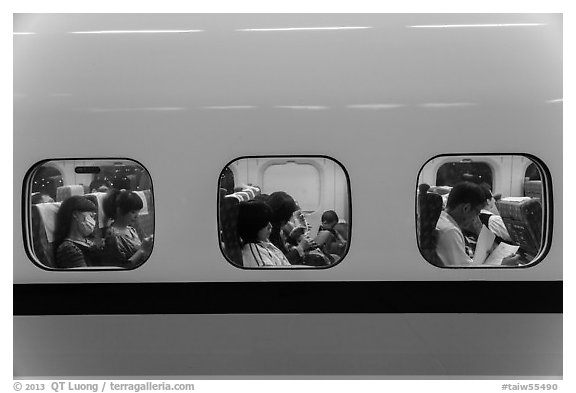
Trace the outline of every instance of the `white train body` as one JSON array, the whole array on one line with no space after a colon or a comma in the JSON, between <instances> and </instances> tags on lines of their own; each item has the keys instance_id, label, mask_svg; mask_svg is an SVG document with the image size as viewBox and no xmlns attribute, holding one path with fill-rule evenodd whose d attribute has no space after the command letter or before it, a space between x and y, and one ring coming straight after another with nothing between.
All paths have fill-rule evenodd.
<instances>
[{"instance_id":1,"label":"white train body","mask_svg":"<svg viewBox=\"0 0 576 393\"><path fill-rule=\"evenodd\" d=\"M424 283L557 283L562 281L563 215L562 182L562 16L550 14L446 14L226 15L37 14L14 16L14 283L20 289L32 288L40 299L44 288L68 288L67 284L263 284ZM320 301L320 310L251 309L254 299L236 299L247 307L240 313L221 305L204 312L161 312L158 304L149 314L139 308L111 314L64 308L63 313L16 307L14 321L15 375L23 377L48 375L129 376L257 375L490 376L562 376L562 329L561 296L552 312L522 311L539 293L509 293L519 308L451 313L448 309L410 309L410 299L388 299L401 305L372 314L332 304L329 292ZM86 183L72 168L101 159L137 161L149 172L153 186L155 224L153 253L141 267L127 271L93 269L72 271L44 270L30 260L23 211L27 210L26 173L43 159L65 162L61 168L65 184ZM435 185L438 168L455 157L486 161L493 170L493 191L504 196L521 196L526 169L534 156L547 168L546 255L541 262L523 269L442 269L427 263L420 253L416 239L416 191L419 183ZM341 263L327 269L243 269L231 264L223 255L218 238L218 181L221 171L230 164L237 184L257 184L268 194L266 168L279 163L288 165L311 164L319 181L317 205L306 213L315 231L323 211L333 208L350 226L349 250ZM174 303L210 302L209 298L195 298L193 287ZM136 302L128 292L120 302ZM500 285L503 302L511 303ZM441 297L438 304L454 301Z\"/></svg>"}]
</instances>

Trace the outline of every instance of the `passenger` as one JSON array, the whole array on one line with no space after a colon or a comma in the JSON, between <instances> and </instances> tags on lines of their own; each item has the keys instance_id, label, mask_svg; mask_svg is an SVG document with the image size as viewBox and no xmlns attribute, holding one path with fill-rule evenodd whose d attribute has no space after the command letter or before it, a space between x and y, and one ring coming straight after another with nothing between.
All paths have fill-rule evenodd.
<instances>
[{"instance_id":1,"label":"passenger","mask_svg":"<svg viewBox=\"0 0 576 393\"><path fill-rule=\"evenodd\" d=\"M31 203L34 204L53 202L54 202L53 198L51 198L48 194L42 192L34 193L31 197Z\"/></svg>"},{"instance_id":2,"label":"passenger","mask_svg":"<svg viewBox=\"0 0 576 393\"><path fill-rule=\"evenodd\" d=\"M281 191L271 193L266 202L271 209L272 213L271 222L272 226L272 230L270 234L270 240L277 248L281 250L291 264L304 264L305 260L305 252L318 246L305 236L301 236L295 246L291 247L287 247L285 238L283 238L282 229L292 217L293 213L300 209L299 208L293 198L288 193Z\"/></svg>"},{"instance_id":3,"label":"passenger","mask_svg":"<svg viewBox=\"0 0 576 393\"><path fill-rule=\"evenodd\" d=\"M511 239L503 220L499 213L495 203L495 199L488 184L482 182L481 186L484 192L486 200L486 206L480 211L479 218L482 223L486 227L497 236L498 243L502 240L506 242L511 242Z\"/></svg>"},{"instance_id":4,"label":"passenger","mask_svg":"<svg viewBox=\"0 0 576 393\"><path fill-rule=\"evenodd\" d=\"M153 241L153 236L146 237L142 241L133 225L137 222L139 212L143 207L143 202L137 194L131 191L112 189L106 196L103 203L104 213L114 221L107 229L105 240L105 255L109 258L112 265L126 267L136 266L148 258L151 252Z\"/></svg>"},{"instance_id":5,"label":"passenger","mask_svg":"<svg viewBox=\"0 0 576 393\"><path fill-rule=\"evenodd\" d=\"M102 247L88 239L94 230L96 224L95 217L97 209L95 205L83 196L73 196L63 201L57 213L53 247L55 251L55 263L56 267L63 268L84 267L97 265L102 256Z\"/></svg>"},{"instance_id":6,"label":"passenger","mask_svg":"<svg viewBox=\"0 0 576 393\"><path fill-rule=\"evenodd\" d=\"M463 182L456 185L451 191L447 201L446 210L442 211L439 219L436 225L437 235L437 242L436 251L438 256L445 266L459 266L472 264L472 259L466 252L464 236L461 229L471 227L486 204L486 198L483 190L479 185L469 182ZM502 265L515 265L520 256L511 256L503 259Z\"/></svg>"},{"instance_id":7,"label":"passenger","mask_svg":"<svg viewBox=\"0 0 576 393\"><path fill-rule=\"evenodd\" d=\"M242 250L243 264L246 267L279 266L289 266L290 264L280 249L279 249L270 242L269 237L272 227L270 221L272 214L270 207L264 201L251 200L239 203L238 232L243 244Z\"/></svg>"},{"instance_id":8,"label":"passenger","mask_svg":"<svg viewBox=\"0 0 576 393\"><path fill-rule=\"evenodd\" d=\"M314 240L325 254L334 254L341 257L346 247L347 242L334 228L338 222L339 218L336 212L332 210L328 210L323 213L321 217L322 223Z\"/></svg>"},{"instance_id":9,"label":"passenger","mask_svg":"<svg viewBox=\"0 0 576 393\"><path fill-rule=\"evenodd\" d=\"M111 183L109 181L102 179L95 179L89 184L90 193L101 192L108 192L112 187Z\"/></svg>"}]
</instances>

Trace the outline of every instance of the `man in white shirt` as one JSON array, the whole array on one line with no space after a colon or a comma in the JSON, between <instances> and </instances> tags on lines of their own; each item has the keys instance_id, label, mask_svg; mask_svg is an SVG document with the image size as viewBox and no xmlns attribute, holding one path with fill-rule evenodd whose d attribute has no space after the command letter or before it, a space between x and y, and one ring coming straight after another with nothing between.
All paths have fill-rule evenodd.
<instances>
[{"instance_id":1,"label":"man in white shirt","mask_svg":"<svg viewBox=\"0 0 576 393\"><path fill-rule=\"evenodd\" d=\"M448 197L445 211L442 212L436 225L437 235L436 253L445 266L470 266L472 263L472 258L466 253L465 240L461 228L468 228L472 227L474 222L478 220L478 216L486 204L486 199L484 191L479 185L469 182L463 182L456 185L451 191ZM503 260L503 264L513 264L517 257L508 257Z\"/></svg>"}]
</instances>

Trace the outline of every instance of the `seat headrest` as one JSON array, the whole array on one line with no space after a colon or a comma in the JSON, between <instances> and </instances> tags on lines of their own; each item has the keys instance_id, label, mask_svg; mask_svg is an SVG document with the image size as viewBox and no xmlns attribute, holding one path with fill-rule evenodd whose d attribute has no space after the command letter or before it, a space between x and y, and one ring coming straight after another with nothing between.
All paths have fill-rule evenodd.
<instances>
[{"instance_id":1,"label":"seat headrest","mask_svg":"<svg viewBox=\"0 0 576 393\"><path fill-rule=\"evenodd\" d=\"M56 200L57 202L61 202L69 198L69 197L78 195L80 196L84 195L84 189L83 185L68 185L64 186L61 186L57 188L56 193Z\"/></svg>"}]
</instances>

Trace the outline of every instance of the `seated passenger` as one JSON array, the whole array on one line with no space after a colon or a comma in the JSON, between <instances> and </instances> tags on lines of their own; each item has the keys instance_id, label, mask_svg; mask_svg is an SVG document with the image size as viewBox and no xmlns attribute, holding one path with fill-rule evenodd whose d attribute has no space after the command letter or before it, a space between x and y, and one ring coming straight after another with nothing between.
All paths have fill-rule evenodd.
<instances>
[{"instance_id":1,"label":"seated passenger","mask_svg":"<svg viewBox=\"0 0 576 393\"><path fill-rule=\"evenodd\" d=\"M497 240L500 241L511 242L510 236L502 218L499 213L495 204L495 199L488 184L484 183L480 185L484 192L486 200L486 204L479 214L479 218L483 225L487 227L493 233L497 236Z\"/></svg>"},{"instance_id":2,"label":"seated passenger","mask_svg":"<svg viewBox=\"0 0 576 393\"><path fill-rule=\"evenodd\" d=\"M108 192L112 187L110 182L106 180L102 179L95 179L90 183L89 187L90 193L101 192Z\"/></svg>"},{"instance_id":3,"label":"seated passenger","mask_svg":"<svg viewBox=\"0 0 576 393\"><path fill-rule=\"evenodd\" d=\"M96 222L94 218L97 210L96 206L83 196L73 196L63 201L56 216L56 225L53 245L55 252L55 266L61 268L85 267L96 265L102 256L102 247L88 239L94 230Z\"/></svg>"},{"instance_id":4,"label":"seated passenger","mask_svg":"<svg viewBox=\"0 0 576 393\"><path fill-rule=\"evenodd\" d=\"M323 213L321 217L322 224L319 228L317 236L314 240L325 254L334 254L340 256L342 255L346 247L346 241L334 228L339 220L337 213L332 210L328 210Z\"/></svg>"},{"instance_id":5,"label":"seated passenger","mask_svg":"<svg viewBox=\"0 0 576 393\"><path fill-rule=\"evenodd\" d=\"M270 236L270 240L277 248L281 250L291 264L304 264L305 260L305 252L316 247L315 243L304 236L300 237L297 244L293 247L287 247L287 239L283 238L282 233L282 229L288 222L299 208L293 198L288 193L281 191L271 193L266 202L271 209L272 213L271 219L272 229Z\"/></svg>"},{"instance_id":6,"label":"seated passenger","mask_svg":"<svg viewBox=\"0 0 576 393\"><path fill-rule=\"evenodd\" d=\"M289 266L290 264L282 252L268 240L272 227L270 221L272 213L270 208L264 201L250 200L239 203L238 228L238 232L243 244L242 250L243 266L248 267L279 266Z\"/></svg>"},{"instance_id":7,"label":"seated passenger","mask_svg":"<svg viewBox=\"0 0 576 393\"><path fill-rule=\"evenodd\" d=\"M133 226L137 221L139 212L143 207L143 203L140 197L135 193L131 191L112 189L106 196L103 203L104 213L113 220L112 224L107 228L105 240L105 254L109 261L110 265L116 266L129 267L136 266L148 258L151 252L153 241L153 236L146 237L142 241Z\"/></svg>"},{"instance_id":8,"label":"seated passenger","mask_svg":"<svg viewBox=\"0 0 576 393\"><path fill-rule=\"evenodd\" d=\"M337 255L331 255L322 251L309 236L307 224L294 227L293 223L289 223L283 227L282 233L286 241L286 246L289 253L291 249L298 247L299 242L308 242L312 247L305 249L302 262L303 265L314 266L327 266L337 261L338 257Z\"/></svg>"},{"instance_id":9,"label":"seated passenger","mask_svg":"<svg viewBox=\"0 0 576 393\"><path fill-rule=\"evenodd\" d=\"M437 235L436 253L445 266L466 266L472 264L472 258L466 253L464 236L462 232L462 228L471 227L486 204L486 198L483 190L479 185L469 182L463 182L456 185L451 191L448 197L446 210L442 211L439 219L436 225ZM502 265L515 264L520 256L513 256L504 258Z\"/></svg>"}]
</instances>

